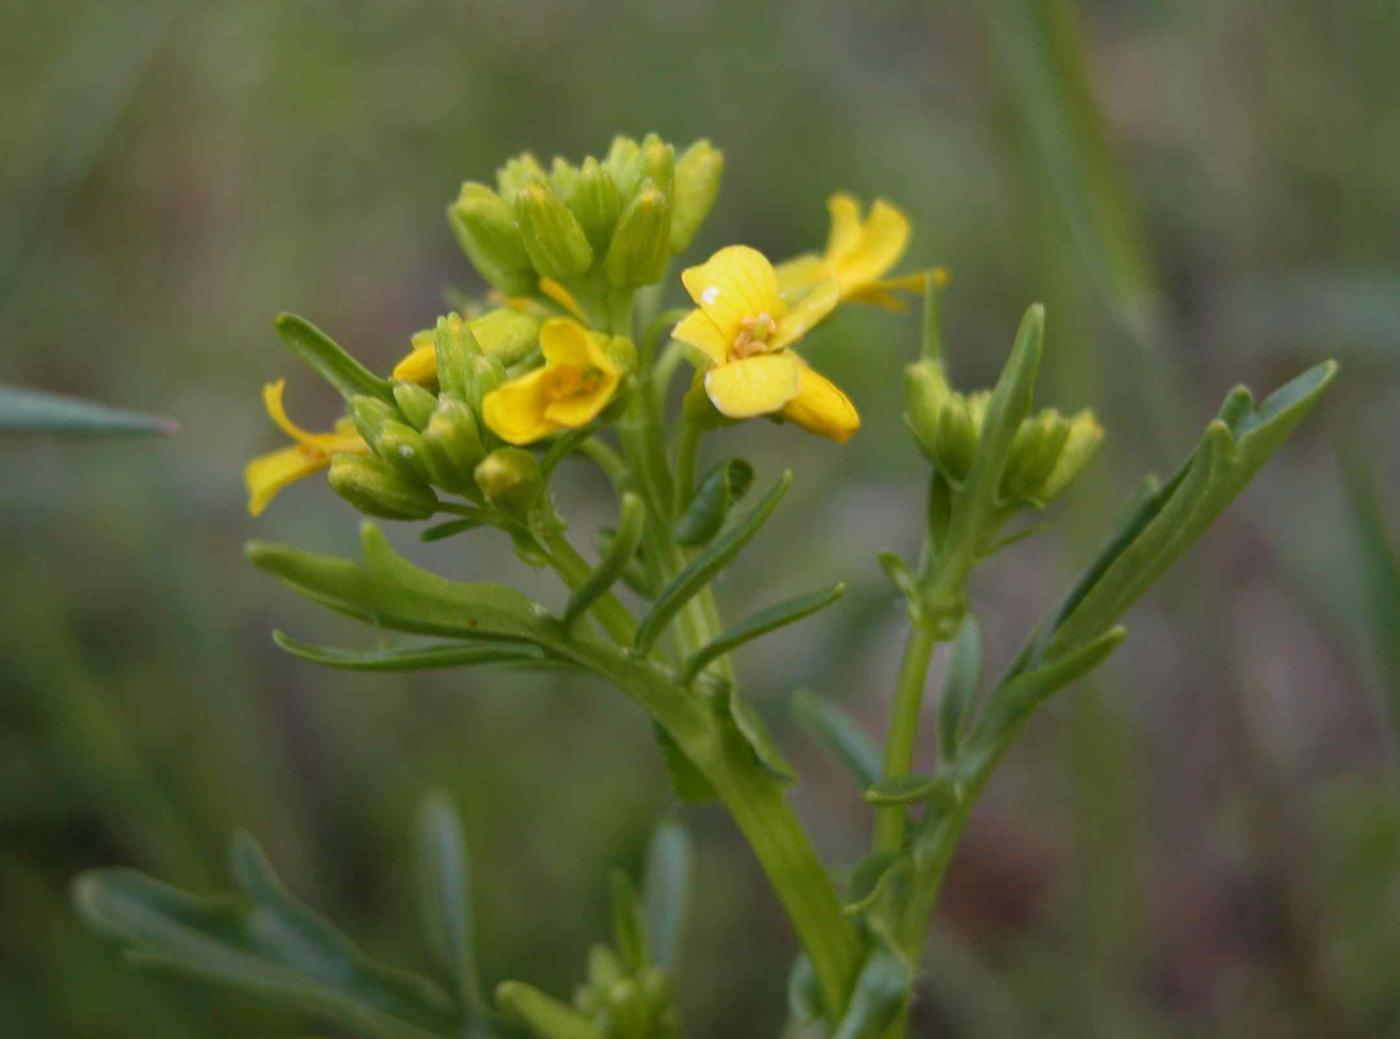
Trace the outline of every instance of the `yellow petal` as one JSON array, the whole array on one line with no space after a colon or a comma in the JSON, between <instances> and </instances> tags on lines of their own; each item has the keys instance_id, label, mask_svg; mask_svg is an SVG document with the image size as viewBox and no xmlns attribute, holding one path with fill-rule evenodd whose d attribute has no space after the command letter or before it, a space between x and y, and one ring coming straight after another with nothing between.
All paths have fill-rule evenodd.
<instances>
[{"instance_id":1,"label":"yellow petal","mask_svg":"<svg viewBox=\"0 0 1400 1039\"><path fill-rule=\"evenodd\" d=\"M809 431L841 443L849 440L860 427L860 417L852 402L835 384L810 368L803 366L800 373L800 385L798 393L782 410L782 416Z\"/></svg>"},{"instance_id":2,"label":"yellow petal","mask_svg":"<svg viewBox=\"0 0 1400 1039\"><path fill-rule=\"evenodd\" d=\"M593 391L577 394L554 401L545 408L544 416L548 421L562 427L579 428L592 421L610 401L620 380L616 373L605 373Z\"/></svg>"},{"instance_id":3,"label":"yellow petal","mask_svg":"<svg viewBox=\"0 0 1400 1039\"><path fill-rule=\"evenodd\" d=\"M855 291L845 294L844 302L865 304L878 307L896 313L905 313L908 308L907 303L887 290L884 282L876 282L864 286Z\"/></svg>"},{"instance_id":4,"label":"yellow petal","mask_svg":"<svg viewBox=\"0 0 1400 1039\"><path fill-rule=\"evenodd\" d=\"M586 323L588 319L574 296L560 283L548 277L541 277L539 281L539 291L545 296L579 321Z\"/></svg>"},{"instance_id":5,"label":"yellow petal","mask_svg":"<svg viewBox=\"0 0 1400 1039\"><path fill-rule=\"evenodd\" d=\"M829 261L838 259L856 247L860 240L862 232L859 201L848 193L838 193L828 197L827 206L831 221L831 225L824 257Z\"/></svg>"},{"instance_id":6,"label":"yellow petal","mask_svg":"<svg viewBox=\"0 0 1400 1039\"><path fill-rule=\"evenodd\" d=\"M701 351L715 364L723 364L727 358L731 341L726 339L715 324L703 311L697 309L690 312L672 331L672 338L695 347Z\"/></svg>"},{"instance_id":7,"label":"yellow petal","mask_svg":"<svg viewBox=\"0 0 1400 1039\"><path fill-rule=\"evenodd\" d=\"M833 279L827 279L813 287L789 312L780 319L776 329L768 344L771 349L779 349L798 340L820 321L831 313L841 299L840 285Z\"/></svg>"},{"instance_id":8,"label":"yellow petal","mask_svg":"<svg viewBox=\"0 0 1400 1039\"><path fill-rule=\"evenodd\" d=\"M408 381L422 384L434 382L437 377L435 344L431 342L414 347L412 351L398 362L392 372L392 377L396 380Z\"/></svg>"},{"instance_id":9,"label":"yellow petal","mask_svg":"<svg viewBox=\"0 0 1400 1039\"><path fill-rule=\"evenodd\" d=\"M545 413L551 402L548 367L543 367L505 383L488 393L482 401L482 416L489 428L507 442L517 445L528 444L558 430L559 426L547 419Z\"/></svg>"},{"instance_id":10,"label":"yellow petal","mask_svg":"<svg viewBox=\"0 0 1400 1039\"><path fill-rule=\"evenodd\" d=\"M249 496L248 509L252 516L258 516L283 487L327 467L331 456L324 452L294 445L253 458L244 468L245 485Z\"/></svg>"},{"instance_id":11,"label":"yellow petal","mask_svg":"<svg viewBox=\"0 0 1400 1039\"><path fill-rule=\"evenodd\" d=\"M831 257L836 275L845 289L850 290L878 279L897 263L907 247L910 234L910 225L906 215L890 204L877 198L862 228L858 242L844 250L840 255Z\"/></svg>"},{"instance_id":12,"label":"yellow petal","mask_svg":"<svg viewBox=\"0 0 1400 1039\"><path fill-rule=\"evenodd\" d=\"M265 409L272 420L288 437L300 443L313 443L316 436L293 423L287 415L284 407L283 398L286 382L283 378L263 386L263 401Z\"/></svg>"},{"instance_id":13,"label":"yellow petal","mask_svg":"<svg viewBox=\"0 0 1400 1039\"><path fill-rule=\"evenodd\" d=\"M790 305L799 299L815 285L830 276L827 264L823 257L811 253L801 255L778 264L775 268L781 290Z\"/></svg>"},{"instance_id":14,"label":"yellow petal","mask_svg":"<svg viewBox=\"0 0 1400 1039\"><path fill-rule=\"evenodd\" d=\"M539 339L542 352L547 364L556 365L564 364L585 367L590 364L590 332L578 323L570 318L555 318L545 322L540 331Z\"/></svg>"},{"instance_id":15,"label":"yellow petal","mask_svg":"<svg viewBox=\"0 0 1400 1039\"><path fill-rule=\"evenodd\" d=\"M766 313L776 321L788 310L780 292L777 275L769 261L758 251L746 246L729 246L718 251L705 263L682 272L683 284L695 302L714 323L727 345L739 334L741 319Z\"/></svg>"},{"instance_id":16,"label":"yellow petal","mask_svg":"<svg viewBox=\"0 0 1400 1039\"><path fill-rule=\"evenodd\" d=\"M710 368L705 375L705 390L717 409L727 417L741 419L776 412L797 394L801 380L802 365L795 356L785 351L758 355Z\"/></svg>"}]
</instances>

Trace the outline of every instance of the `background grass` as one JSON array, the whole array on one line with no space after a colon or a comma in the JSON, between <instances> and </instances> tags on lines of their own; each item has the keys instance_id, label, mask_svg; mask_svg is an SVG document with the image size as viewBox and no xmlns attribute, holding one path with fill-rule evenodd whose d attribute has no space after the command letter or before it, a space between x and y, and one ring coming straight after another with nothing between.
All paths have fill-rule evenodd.
<instances>
[{"instance_id":1,"label":"background grass","mask_svg":"<svg viewBox=\"0 0 1400 1039\"><path fill-rule=\"evenodd\" d=\"M647 829L672 801L646 725L621 699L590 683L511 675L368 676L317 671L270 646L271 627L324 638L353 634L247 568L239 546L254 534L334 551L353 548L355 517L319 482L290 490L256 523L244 513L241 464L278 441L258 403L261 382L288 373L293 414L324 421L336 403L279 345L270 322L279 309L303 313L383 370L472 278L441 218L445 201L514 151L599 153L615 131L712 138L728 154L725 189L695 254L738 239L783 256L821 241L829 190L892 198L915 219L911 261L951 267L946 316L954 374L967 386L992 379L1026 303L1043 299L1050 316L1042 401L1097 408L1111 433L1103 455L1038 537L1005 553L974 588L999 660L1084 556L1141 470L1169 470L1232 383L1265 389L1326 354L1343 361L1343 377L1322 408L1199 549L1130 617L1131 641L1098 679L1043 713L991 788L956 863L931 946L918 1027L931 1036L1392 1035L1400 1026L1400 801L1397 794L1396 404L1400 402L1400 86L1396 5L1349 0L834 5L716 0L671 3L64 3L6 5L0 54L0 379L177 417L183 432L167 441L0 440L0 1031L7 1035L125 1037L290 1034L303 1027L203 992L138 978L72 921L65 886L78 869L122 861L196 888L215 885L229 830L254 830L297 890L379 955L422 965L409 899L411 807L431 783L447 785L464 809L477 867L485 972L567 992L605 920L603 869L639 860ZM810 338L812 357L853 393L867 427L842 450L784 429L744 427L716 438L769 471L792 463L801 475L788 504L720 594L736 614L792 580L848 579L853 591L838 609L741 654L751 693L805 773L795 799L833 861L858 857L870 813L783 716L787 691L810 683L882 726L903 620L873 552L917 543L923 468L901 425L900 367L916 350L917 320L851 313ZM779 1027L792 940L745 849L718 811L684 811L702 852L680 987L693 1035L769 1036ZM547 585L489 535L415 550L435 568ZM584 525L608 513L599 486L573 473L564 501Z\"/></svg>"}]
</instances>

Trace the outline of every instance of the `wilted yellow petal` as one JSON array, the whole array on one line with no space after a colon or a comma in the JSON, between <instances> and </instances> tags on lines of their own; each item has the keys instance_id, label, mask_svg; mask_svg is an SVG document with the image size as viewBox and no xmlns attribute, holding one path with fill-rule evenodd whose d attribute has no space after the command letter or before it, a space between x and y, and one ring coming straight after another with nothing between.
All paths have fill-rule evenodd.
<instances>
[{"instance_id":1,"label":"wilted yellow petal","mask_svg":"<svg viewBox=\"0 0 1400 1039\"><path fill-rule=\"evenodd\" d=\"M560 428L544 415L552 400L550 385L551 374L549 367L543 367L501 385L487 394L482 401L482 416L489 428L507 442L517 445L529 444Z\"/></svg>"},{"instance_id":2,"label":"wilted yellow petal","mask_svg":"<svg viewBox=\"0 0 1400 1039\"><path fill-rule=\"evenodd\" d=\"M706 372L704 381L706 392L717 409L727 417L741 419L776 412L796 395L800 386L802 366L795 356L785 351L758 355L713 367Z\"/></svg>"},{"instance_id":3,"label":"wilted yellow petal","mask_svg":"<svg viewBox=\"0 0 1400 1039\"><path fill-rule=\"evenodd\" d=\"M883 200L876 200L856 239L847 242L844 232L842 247L828 252L827 258L844 289L850 291L878 279L897 263L907 247L910 234L910 225L906 216L899 210ZM833 209L833 241L836 237L836 214Z\"/></svg>"},{"instance_id":4,"label":"wilted yellow petal","mask_svg":"<svg viewBox=\"0 0 1400 1039\"><path fill-rule=\"evenodd\" d=\"M714 323L725 343L731 343L740 332L742 319L766 314L776 321L786 313L787 305L781 296L777 276L770 262L758 250L739 245L722 248L702 265L689 268L682 273L683 284L694 301Z\"/></svg>"},{"instance_id":5,"label":"wilted yellow petal","mask_svg":"<svg viewBox=\"0 0 1400 1039\"><path fill-rule=\"evenodd\" d=\"M802 366L800 374L800 385L798 393L782 410L782 416L809 431L841 443L849 440L860 427L860 417L852 402L834 383L808 367Z\"/></svg>"},{"instance_id":6,"label":"wilted yellow petal","mask_svg":"<svg viewBox=\"0 0 1400 1039\"><path fill-rule=\"evenodd\" d=\"M322 452L308 450L296 444L255 458L246 464L244 472L245 485L248 493L248 511L253 516L258 516L282 488L329 466L330 456Z\"/></svg>"},{"instance_id":7,"label":"wilted yellow petal","mask_svg":"<svg viewBox=\"0 0 1400 1039\"><path fill-rule=\"evenodd\" d=\"M690 312L672 331L672 337L681 342L699 348L714 364L722 364L727 360L731 340L726 339L715 324L702 310L697 309Z\"/></svg>"},{"instance_id":8,"label":"wilted yellow petal","mask_svg":"<svg viewBox=\"0 0 1400 1039\"><path fill-rule=\"evenodd\" d=\"M294 424L287 415L284 406L283 398L286 382L284 378L267 384L263 387L263 401L265 409L272 420L288 437L300 443L313 443L317 436Z\"/></svg>"}]
</instances>

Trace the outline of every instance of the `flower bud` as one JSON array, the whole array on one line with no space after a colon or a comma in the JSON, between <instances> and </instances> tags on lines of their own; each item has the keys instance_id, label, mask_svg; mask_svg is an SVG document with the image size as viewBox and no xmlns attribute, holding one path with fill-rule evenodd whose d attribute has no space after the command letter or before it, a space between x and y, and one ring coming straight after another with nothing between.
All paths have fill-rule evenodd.
<instances>
[{"instance_id":1,"label":"flower bud","mask_svg":"<svg viewBox=\"0 0 1400 1039\"><path fill-rule=\"evenodd\" d=\"M499 360L486 355L476 355L470 359L470 367L464 400L476 413L480 414L483 397L507 380L507 372Z\"/></svg>"},{"instance_id":2,"label":"flower bud","mask_svg":"<svg viewBox=\"0 0 1400 1039\"><path fill-rule=\"evenodd\" d=\"M1048 501L1056 497L1085 467L1096 452L1103 438L1103 430L1092 411L1085 409L1068 420L1068 433L1051 470L1041 488L1041 500Z\"/></svg>"},{"instance_id":3,"label":"flower bud","mask_svg":"<svg viewBox=\"0 0 1400 1039\"><path fill-rule=\"evenodd\" d=\"M438 319L434 333L437 376L441 391L463 400L468 399L474 370L474 358L482 354L482 349L475 336L470 323L459 314L453 313Z\"/></svg>"},{"instance_id":4,"label":"flower bud","mask_svg":"<svg viewBox=\"0 0 1400 1039\"><path fill-rule=\"evenodd\" d=\"M568 199L574 191L580 172L579 167L573 165L561 157L556 156L552 162L548 180L553 190L563 198Z\"/></svg>"},{"instance_id":5,"label":"flower bud","mask_svg":"<svg viewBox=\"0 0 1400 1039\"><path fill-rule=\"evenodd\" d=\"M536 317L502 306L467 322L481 351L507 367L523 359L537 346L540 322Z\"/></svg>"},{"instance_id":6,"label":"flower bud","mask_svg":"<svg viewBox=\"0 0 1400 1039\"><path fill-rule=\"evenodd\" d=\"M980 438L980 422L975 418L966 398L954 393L940 415L938 432L937 451L940 469L955 483L961 482L969 473Z\"/></svg>"},{"instance_id":7,"label":"flower bud","mask_svg":"<svg viewBox=\"0 0 1400 1039\"><path fill-rule=\"evenodd\" d=\"M526 252L537 273L556 279L573 278L586 272L593 263L593 251L581 226L562 199L542 180L535 179L521 189L515 200L515 213Z\"/></svg>"},{"instance_id":8,"label":"flower bud","mask_svg":"<svg viewBox=\"0 0 1400 1039\"><path fill-rule=\"evenodd\" d=\"M966 478L978 445L982 415L985 410L985 398L978 394L964 396L953 391L948 385L940 364L932 360L922 360L906 367L906 419L922 452L950 483L956 485Z\"/></svg>"},{"instance_id":9,"label":"flower bud","mask_svg":"<svg viewBox=\"0 0 1400 1039\"><path fill-rule=\"evenodd\" d=\"M448 208L449 222L469 260L486 281L507 296L523 295L534 290L536 278L511 205L485 185L469 182L462 186L458 199Z\"/></svg>"},{"instance_id":10,"label":"flower bud","mask_svg":"<svg viewBox=\"0 0 1400 1039\"><path fill-rule=\"evenodd\" d=\"M649 179L656 188L661 191L669 205L674 191L675 163L675 146L662 141L656 134L648 134L641 145L640 154L640 165L642 182Z\"/></svg>"},{"instance_id":11,"label":"flower bud","mask_svg":"<svg viewBox=\"0 0 1400 1039\"><path fill-rule=\"evenodd\" d=\"M657 282L664 276L670 255L670 206L664 193L648 179L640 187L619 217L605 261L605 268L609 282L617 288L633 288Z\"/></svg>"},{"instance_id":12,"label":"flower bud","mask_svg":"<svg viewBox=\"0 0 1400 1039\"><path fill-rule=\"evenodd\" d=\"M401 423L401 415L394 406L379 398L366 395L358 395L350 399L349 405L351 418L356 429L364 441L377 453L379 439L383 429L388 423Z\"/></svg>"},{"instance_id":13,"label":"flower bud","mask_svg":"<svg viewBox=\"0 0 1400 1039\"><path fill-rule=\"evenodd\" d=\"M605 254L622 206L621 196L610 175L595 158L589 157L584 162L571 192L564 195L571 211L582 226L589 241L596 253Z\"/></svg>"},{"instance_id":14,"label":"flower bud","mask_svg":"<svg viewBox=\"0 0 1400 1039\"><path fill-rule=\"evenodd\" d=\"M938 364L930 361L921 361L905 367L906 403L905 418L921 450L930 462L938 464L937 449L940 419L944 408L953 395Z\"/></svg>"},{"instance_id":15,"label":"flower bud","mask_svg":"<svg viewBox=\"0 0 1400 1039\"><path fill-rule=\"evenodd\" d=\"M708 140L703 139L692 144L676 162L672 196L671 251L678 254L688 248L711 209L719 188L723 167L723 153L712 147Z\"/></svg>"},{"instance_id":16,"label":"flower bud","mask_svg":"<svg viewBox=\"0 0 1400 1039\"><path fill-rule=\"evenodd\" d=\"M617 369L624 374L634 372L637 366L637 350L635 344L628 338L624 336L612 336L605 345L604 349L608 357Z\"/></svg>"},{"instance_id":17,"label":"flower bud","mask_svg":"<svg viewBox=\"0 0 1400 1039\"><path fill-rule=\"evenodd\" d=\"M473 471L486 454L476 417L464 402L445 396L438 403L426 426L422 436L424 456L433 484L455 493L463 493L473 489Z\"/></svg>"},{"instance_id":18,"label":"flower bud","mask_svg":"<svg viewBox=\"0 0 1400 1039\"><path fill-rule=\"evenodd\" d=\"M534 455L522 448L506 447L491 452L476 467L474 473L475 481L489 503L506 515L523 520L544 490L544 480Z\"/></svg>"},{"instance_id":19,"label":"flower bud","mask_svg":"<svg viewBox=\"0 0 1400 1039\"><path fill-rule=\"evenodd\" d=\"M508 160L497 172L497 181L499 193L508 204L513 204L520 191L533 180L545 178L546 174L544 169L532 153L527 151Z\"/></svg>"},{"instance_id":20,"label":"flower bud","mask_svg":"<svg viewBox=\"0 0 1400 1039\"><path fill-rule=\"evenodd\" d=\"M363 513L388 519L415 520L427 518L435 512L439 502L429 488L406 475L404 471L374 456L352 453L338 453L332 457L328 478L333 490Z\"/></svg>"},{"instance_id":21,"label":"flower bud","mask_svg":"<svg viewBox=\"0 0 1400 1039\"><path fill-rule=\"evenodd\" d=\"M1044 504L1040 491L1068 435L1068 423L1051 408L1023 420L1013 439L1001 485L1001 493L1010 499L1038 506Z\"/></svg>"},{"instance_id":22,"label":"flower bud","mask_svg":"<svg viewBox=\"0 0 1400 1039\"><path fill-rule=\"evenodd\" d=\"M643 176L642 171L640 147L634 139L622 136L614 137L607 156L602 164L616 185L622 200L627 201L635 191Z\"/></svg>"},{"instance_id":23,"label":"flower bud","mask_svg":"<svg viewBox=\"0 0 1400 1039\"><path fill-rule=\"evenodd\" d=\"M399 381L394 384L393 393L400 412L416 430L423 431L437 403L437 396L414 381Z\"/></svg>"}]
</instances>

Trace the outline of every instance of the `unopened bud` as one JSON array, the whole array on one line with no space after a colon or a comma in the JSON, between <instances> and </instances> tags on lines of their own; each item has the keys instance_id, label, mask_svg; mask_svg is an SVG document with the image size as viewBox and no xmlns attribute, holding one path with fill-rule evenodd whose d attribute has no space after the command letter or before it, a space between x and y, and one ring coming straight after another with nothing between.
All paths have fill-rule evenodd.
<instances>
[{"instance_id":1,"label":"unopened bud","mask_svg":"<svg viewBox=\"0 0 1400 1039\"><path fill-rule=\"evenodd\" d=\"M438 319L434 334L437 375L440 389L443 393L452 395L464 400L468 399L474 368L474 359L483 351L475 336L469 322L459 314L453 313Z\"/></svg>"},{"instance_id":2,"label":"unopened bud","mask_svg":"<svg viewBox=\"0 0 1400 1039\"><path fill-rule=\"evenodd\" d=\"M656 134L648 134L642 143L640 153L641 181L649 180L666 198L669 205L674 189L675 165L676 162L674 145L662 141Z\"/></svg>"},{"instance_id":3,"label":"unopened bud","mask_svg":"<svg viewBox=\"0 0 1400 1039\"><path fill-rule=\"evenodd\" d=\"M535 269L541 274L556 279L568 279L583 274L593 263L593 251L582 227L559 195L542 180L536 179L522 188L515 199L515 213L526 252Z\"/></svg>"},{"instance_id":4,"label":"unopened bud","mask_svg":"<svg viewBox=\"0 0 1400 1039\"><path fill-rule=\"evenodd\" d=\"M400 412L416 430L422 431L426 426L437 403L437 396L416 382L400 381L394 384L393 393Z\"/></svg>"},{"instance_id":5,"label":"unopened bud","mask_svg":"<svg viewBox=\"0 0 1400 1039\"><path fill-rule=\"evenodd\" d=\"M379 398L366 395L357 395L349 401L350 416L356 429L364 441L377 452L379 439L383 428L390 423L401 423L402 416L394 406Z\"/></svg>"},{"instance_id":6,"label":"unopened bud","mask_svg":"<svg viewBox=\"0 0 1400 1039\"><path fill-rule=\"evenodd\" d=\"M537 347L540 321L533 316L502 306L467 322L481 351L507 367L518 362Z\"/></svg>"},{"instance_id":7,"label":"unopened bud","mask_svg":"<svg viewBox=\"0 0 1400 1039\"><path fill-rule=\"evenodd\" d=\"M619 217L605 261L606 274L610 283L617 288L633 288L657 282L664 276L670 255L670 206L664 193L648 180L644 182Z\"/></svg>"},{"instance_id":8,"label":"unopened bud","mask_svg":"<svg viewBox=\"0 0 1400 1039\"><path fill-rule=\"evenodd\" d=\"M623 200L630 199L643 177L640 147L634 139L618 135L614 139L607 155L602 164L614 182Z\"/></svg>"},{"instance_id":9,"label":"unopened bud","mask_svg":"<svg viewBox=\"0 0 1400 1039\"><path fill-rule=\"evenodd\" d=\"M1092 411L1084 410L1070 418L1068 432L1057 458L1041 489L1041 500L1048 501L1056 497L1086 466L1096 452L1103 438L1103 430Z\"/></svg>"},{"instance_id":10,"label":"unopened bud","mask_svg":"<svg viewBox=\"0 0 1400 1039\"><path fill-rule=\"evenodd\" d=\"M723 153L712 147L709 141L703 139L691 145L676 162L673 191L671 197L672 210L671 223L671 251L678 254L688 248L711 209L719 188L723 169Z\"/></svg>"},{"instance_id":11,"label":"unopened bud","mask_svg":"<svg viewBox=\"0 0 1400 1039\"><path fill-rule=\"evenodd\" d=\"M400 421L392 421L384 424L380 430L377 442L374 446L376 454L385 461L425 484L430 483L431 479L425 457L423 439L421 433Z\"/></svg>"},{"instance_id":12,"label":"unopened bud","mask_svg":"<svg viewBox=\"0 0 1400 1039\"><path fill-rule=\"evenodd\" d=\"M502 512L517 519L524 519L544 490L544 480L534 455L522 448L506 447L491 452L476 467L474 473L475 481L489 503Z\"/></svg>"},{"instance_id":13,"label":"unopened bud","mask_svg":"<svg viewBox=\"0 0 1400 1039\"><path fill-rule=\"evenodd\" d=\"M329 482L333 490L363 513L388 519L415 520L427 518L436 511L438 504L436 497L426 485L411 478L402 470L374 456L352 453L340 453L333 456L328 475Z\"/></svg>"},{"instance_id":14,"label":"unopened bud","mask_svg":"<svg viewBox=\"0 0 1400 1039\"><path fill-rule=\"evenodd\" d=\"M589 157L584 162L571 192L564 195L571 210L582 227L596 254L605 254L622 206L621 196L610 175L595 158Z\"/></svg>"},{"instance_id":15,"label":"unopened bud","mask_svg":"<svg viewBox=\"0 0 1400 1039\"><path fill-rule=\"evenodd\" d=\"M1054 410L1050 409L1024 419L1013 440L1000 490L1008 498L1038 506L1045 504L1041 494L1042 488L1067 438L1069 429L1068 423Z\"/></svg>"},{"instance_id":16,"label":"unopened bud","mask_svg":"<svg viewBox=\"0 0 1400 1039\"><path fill-rule=\"evenodd\" d=\"M477 355L470 359L470 368L464 401L469 404L474 412L479 413L485 396L508 379L504 367L498 359L485 355Z\"/></svg>"},{"instance_id":17,"label":"unopened bud","mask_svg":"<svg viewBox=\"0 0 1400 1039\"><path fill-rule=\"evenodd\" d=\"M473 471L484 456L485 451L477 421L471 409L461 401L446 397L439 401L422 436L425 459L432 483L456 494L471 490L473 486Z\"/></svg>"},{"instance_id":18,"label":"unopened bud","mask_svg":"<svg viewBox=\"0 0 1400 1039\"><path fill-rule=\"evenodd\" d=\"M579 167L573 165L561 157L556 156L552 162L548 180L551 187L563 198L568 199L574 191L580 172Z\"/></svg>"},{"instance_id":19,"label":"unopened bud","mask_svg":"<svg viewBox=\"0 0 1400 1039\"><path fill-rule=\"evenodd\" d=\"M943 410L953 395L940 366L934 362L922 361L907 366L905 370L906 405L905 418L921 450L930 462L938 464L937 447L940 421Z\"/></svg>"},{"instance_id":20,"label":"unopened bud","mask_svg":"<svg viewBox=\"0 0 1400 1039\"><path fill-rule=\"evenodd\" d=\"M462 188L458 198L448 209L449 222L469 260L486 281L507 296L523 295L535 288L535 275L510 203L483 184L468 182Z\"/></svg>"},{"instance_id":21,"label":"unopened bud","mask_svg":"<svg viewBox=\"0 0 1400 1039\"><path fill-rule=\"evenodd\" d=\"M545 178L546 174L544 169L532 153L527 151L506 161L497 172L497 182L500 195L508 203L513 204L520 191L533 180Z\"/></svg>"}]
</instances>

